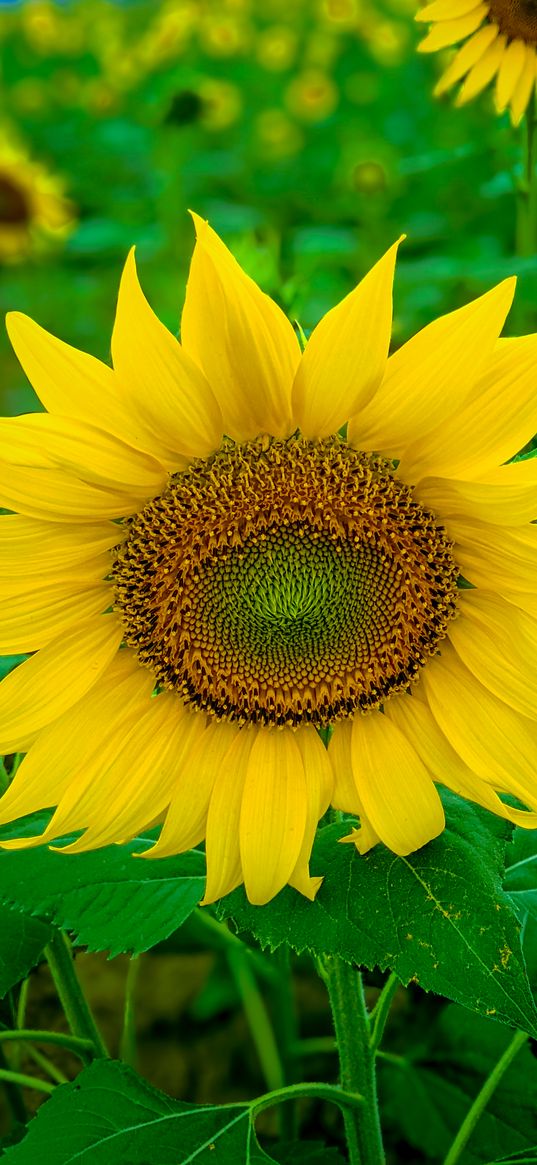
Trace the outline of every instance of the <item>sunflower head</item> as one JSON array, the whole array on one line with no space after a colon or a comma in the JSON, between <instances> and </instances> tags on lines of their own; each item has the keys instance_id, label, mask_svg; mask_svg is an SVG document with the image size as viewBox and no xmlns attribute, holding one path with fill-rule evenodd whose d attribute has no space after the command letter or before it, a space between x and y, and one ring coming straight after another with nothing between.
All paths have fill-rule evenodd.
<instances>
[{"instance_id":1,"label":"sunflower head","mask_svg":"<svg viewBox=\"0 0 537 1165\"><path fill-rule=\"evenodd\" d=\"M510 820L535 826L537 806L535 766L537 608L533 587L536 553L537 475L532 461L506 464L537 428L534 376L537 337L497 341L514 292L512 279L428 327L388 358L396 245L314 329L303 352L282 310L249 279L208 224L200 220L182 317L181 343L156 319L141 290L132 253L121 280L110 368L62 343L16 312L8 318L12 343L47 412L0 422L0 505L13 512L0 517L0 651L32 653L0 686L0 750L28 752L0 804L0 823L51 805L56 809L43 835L4 843L27 847L83 830L69 852L126 840L157 820L163 829L148 858L181 852L206 840L208 903L243 882L251 902L264 904L287 883L313 899L323 878L308 868L315 831L330 803L361 820L350 836L361 853L381 840L399 855L416 849L440 833L444 820L437 781ZM501 793L513 793L530 812L505 805Z\"/></svg>"},{"instance_id":2,"label":"sunflower head","mask_svg":"<svg viewBox=\"0 0 537 1165\"><path fill-rule=\"evenodd\" d=\"M438 82L434 93L439 96L461 81L455 103L460 106L475 97L491 82L495 81L495 105L499 114L508 108L514 125L518 124L534 96L537 71L537 0L434 0L418 11L416 19L421 22L431 22L432 28L418 47L421 52L432 52L456 45L462 46Z\"/></svg>"},{"instance_id":3,"label":"sunflower head","mask_svg":"<svg viewBox=\"0 0 537 1165\"><path fill-rule=\"evenodd\" d=\"M63 239L74 226L73 207L63 196L60 182L40 165L31 160L21 147L15 146L7 136L0 136L0 261L16 262L24 258L32 250L48 244L54 239Z\"/></svg>"}]
</instances>

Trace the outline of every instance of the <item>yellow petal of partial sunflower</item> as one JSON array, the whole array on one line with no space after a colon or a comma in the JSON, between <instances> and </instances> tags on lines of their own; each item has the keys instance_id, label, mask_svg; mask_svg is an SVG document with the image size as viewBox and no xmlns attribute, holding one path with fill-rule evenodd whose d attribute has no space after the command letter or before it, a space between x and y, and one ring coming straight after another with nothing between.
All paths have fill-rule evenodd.
<instances>
[{"instance_id":1,"label":"yellow petal of partial sunflower","mask_svg":"<svg viewBox=\"0 0 537 1165\"><path fill-rule=\"evenodd\" d=\"M405 696L389 701L386 707L386 715L395 723L412 745L435 781L443 784L457 794L480 805L504 819L531 829L537 825L537 814L514 809L502 802L495 791L482 781L464 762L441 731L427 703L414 695Z\"/></svg>"},{"instance_id":2,"label":"yellow petal of partial sunflower","mask_svg":"<svg viewBox=\"0 0 537 1165\"><path fill-rule=\"evenodd\" d=\"M5 461L0 461L0 506L16 511L33 518L72 523L74 517L80 522L95 523L96 519L118 518L131 515L140 508L139 499L126 492L112 491L91 485L59 470L15 466Z\"/></svg>"},{"instance_id":3,"label":"yellow petal of partial sunflower","mask_svg":"<svg viewBox=\"0 0 537 1165\"><path fill-rule=\"evenodd\" d=\"M494 593L478 590L462 591L459 597L460 617L449 623L448 636L458 656L478 680L501 700L531 719L537 720L537 677L535 669L535 660L537 656L537 621Z\"/></svg>"},{"instance_id":4,"label":"yellow petal of partial sunflower","mask_svg":"<svg viewBox=\"0 0 537 1165\"><path fill-rule=\"evenodd\" d=\"M104 612L111 606L111 595L110 584L103 581L97 581L92 584L88 584L82 589L73 584L71 594L68 587L54 585L41 589L36 595L33 591L2 599L0 606L0 654L15 654L21 652L33 652L45 646L52 640L61 636L72 627L90 617Z\"/></svg>"},{"instance_id":5,"label":"yellow petal of partial sunflower","mask_svg":"<svg viewBox=\"0 0 537 1165\"><path fill-rule=\"evenodd\" d=\"M537 525L529 524L513 528L488 524L463 518L449 520L450 532L455 541L454 556L465 578L475 586L493 589L500 592L504 589L525 592L534 587L537 574Z\"/></svg>"},{"instance_id":6,"label":"yellow petal of partial sunflower","mask_svg":"<svg viewBox=\"0 0 537 1165\"><path fill-rule=\"evenodd\" d=\"M241 729L236 735L223 760L211 794L207 819L206 834L207 882L203 905L208 905L232 890L243 881L239 844L239 829L243 791L250 754L257 730L250 726Z\"/></svg>"},{"instance_id":7,"label":"yellow petal of partial sunflower","mask_svg":"<svg viewBox=\"0 0 537 1165\"><path fill-rule=\"evenodd\" d=\"M205 834L209 803L215 782L219 777L223 762L240 729L231 723L213 721L204 731L197 742L191 743L177 770L176 781L169 808L158 841L142 855L147 858L158 858L173 855L195 847L203 840Z\"/></svg>"},{"instance_id":8,"label":"yellow petal of partial sunflower","mask_svg":"<svg viewBox=\"0 0 537 1165\"><path fill-rule=\"evenodd\" d=\"M521 39L515 39L509 43L503 55L498 71L495 94L495 103L497 112L502 113L509 103L523 74L526 63L526 45Z\"/></svg>"},{"instance_id":9,"label":"yellow petal of partial sunflower","mask_svg":"<svg viewBox=\"0 0 537 1165\"><path fill-rule=\"evenodd\" d=\"M121 281L112 340L112 356L114 368L122 383L135 412L166 451L191 456L205 456L220 445L222 436L222 417L213 392L200 368L182 348L178 341L154 314L141 289L137 275L133 248L126 262Z\"/></svg>"},{"instance_id":10,"label":"yellow petal of partial sunflower","mask_svg":"<svg viewBox=\"0 0 537 1165\"><path fill-rule=\"evenodd\" d=\"M291 325L281 310L242 270L227 248L205 221L194 215L197 239L191 266L181 324L181 335L184 348L205 373L221 407L225 433L236 441L243 441L264 433L286 438L292 431L290 396L294 375L300 359L300 346Z\"/></svg>"},{"instance_id":11,"label":"yellow petal of partial sunflower","mask_svg":"<svg viewBox=\"0 0 537 1165\"><path fill-rule=\"evenodd\" d=\"M510 106L511 120L514 127L518 126L527 108L536 84L537 66L537 57L534 46L526 44L526 58L523 70L511 97Z\"/></svg>"},{"instance_id":12,"label":"yellow petal of partial sunflower","mask_svg":"<svg viewBox=\"0 0 537 1165\"><path fill-rule=\"evenodd\" d=\"M442 95L457 82L474 66L478 63L498 35L499 30L496 25L491 23L482 27L462 46L451 63L442 75L434 89L434 95L438 97Z\"/></svg>"},{"instance_id":13,"label":"yellow petal of partial sunflower","mask_svg":"<svg viewBox=\"0 0 537 1165\"><path fill-rule=\"evenodd\" d=\"M507 791L519 798L532 810L537 810L537 782L535 762L536 734L534 721L516 712L486 689L472 674L457 656L451 644L443 642L441 657L431 659L422 673L421 680L428 703L442 731L465 762L483 781L495 788Z\"/></svg>"},{"instance_id":14,"label":"yellow petal of partial sunflower","mask_svg":"<svg viewBox=\"0 0 537 1165\"><path fill-rule=\"evenodd\" d=\"M256 734L248 763L242 798L239 833L241 862L246 893L250 903L263 905L274 897L288 881L298 861L305 833L307 816L307 801L306 778L301 754L291 729L259 729Z\"/></svg>"},{"instance_id":15,"label":"yellow petal of partial sunflower","mask_svg":"<svg viewBox=\"0 0 537 1165\"><path fill-rule=\"evenodd\" d=\"M110 522L82 526L42 521L17 514L0 516L0 580L10 580L18 575L29 579L42 572L70 572L88 561L99 558L102 553L116 546L123 537L123 529Z\"/></svg>"},{"instance_id":16,"label":"yellow petal of partial sunflower","mask_svg":"<svg viewBox=\"0 0 537 1165\"><path fill-rule=\"evenodd\" d=\"M164 692L149 701L143 714L124 737L121 749L109 765L102 767L98 780L88 784L78 827L87 826L84 835L68 846L62 848L62 852L84 852L134 836L164 812L170 802L183 754L193 736L198 737L204 726L203 715L186 712L176 693Z\"/></svg>"},{"instance_id":17,"label":"yellow petal of partial sunflower","mask_svg":"<svg viewBox=\"0 0 537 1165\"><path fill-rule=\"evenodd\" d=\"M416 500L435 513L451 534L450 518L461 518L481 521L487 524L513 526L522 525L533 520L537 515L537 459L533 464L531 460L512 463L498 468L477 481L465 481L428 477L418 484L414 491Z\"/></svg>"},{"instance_id":18,"label":"yellow petal of partial sunflower","mask_svg":"<svg viewBox=\"0 0 537 1165\"><path fill-rule=\"evenodd\" d=\"M53 641L36 654L21 664L0 683L0 756L15 751L25 751L35 738L36 733L49 724L74 704L95 684L114 658L122 639L122 630L115 615L100 615L82 622L77 627Z\"/></svg>"},{"instance_id":19,"label":"yellow petal of partial sunflower","mask_svg":"<svg viewBox=\"0 0 537 1165\"><path fill-rule=\"evenodd\" d=\"M501 340L487 362L470 398L460 409L433 432L408 446L402 456L399 473L405 481L415 483L425 476L454 476L472 480L502 464L524 447L537 430L537 397L535 391L535 368L537 364L537 334L518 338Z\"/></svg>"},{"instance_id":20,"label":"yellow petal of partial sunflower","mask_svg":"<svg viewBox=\"0 0 537 1165\"><path fill-rule=\"evenodd\" d=\"M334 775L334 789L331 802L334 808L360 817L359 829L354 828L349 835L341 839L341 842L353 843L362 855L368 851L381 840L366 816L357 785L358 775L353 772L351 747L353 720L347 719L336 724L328 749Z\"/></svg>"},{"instance_id":21,"label":"yellow petal of partial sunflower","mask_svg":"<svg viewBox=\"0 0 537 1165\"><path fill-rule=\"evenodd\" d=\"M349 439L352 444L364 450L396 452L399 457L406 445L419 439L457 412L469 394L495 346L513 298L516 280L511 277L467 305L432 322L413 337L389 358L384 379L373 399L349 426Z\"/></svg>"},{"instance_id":22,"label":"yellow petal of partial sunflower","mask_svg":"<svg viewBox=\"0 0 537 1165\"><path fill-rule=\"evenodd\" d=\"M375 712L367 716L354 716L351 745L353 770L361 801L368 819L383 842L394 852L403 856L420 848L443 830L445 822L441 801L431 778L409 741L393 722L380 713Z\"/></svg>"},{"instance_id":23,"label":"yellow petal of partial sunflower","mask_svg":"<svg viewBox=\"0 0 537 1165\"><path fill-rule=\"evenodd\" d=\"M478 7L480 0L432 0L432 2L419 9L414 18L418 22L430 22L452 20L460 18Z\"/></svg>"},{"instance_id":24,"label":"yellow petal of partial sunflower","mask_svg":"<svg viewBox=\"0 0 537 1165\"><path fill-rule=\"evenodd\" d=\"M455 44L475 32L489 12L489 4L482 3L465 14L454 19L442 19L434 26L425 38L417 47L418 51L423 53L434 52Z\"/></svg>"},{"instance_id":25,"label":"yellow petal of partial sunflower","mask_svg":"<svg viewBox=\"0 0 537 1165\"><path fill-rule=\"evenodd\" d=\"M106 761L106 748L110 735L122 742L125 720L133 716L138 719L150 700L153 683L150 673L140 667L133 652L122 649L91 690L40 733L20 765L12 782L0 800L0 823L4 824L24 815L58 804L67 791L76 781L78 774L87 770L93 758L101 768Z\"/></svg>"},{"instance_id":26,"label":"yellow petal of partial sunflower","mask_svg":"<svg viewBox=\"0 0 537 1165\"><path fill-rule=\"evenodd\" d=\"M306 795L307 809L305 833L297 862L288 879L288 883L309 899L313 900L322 882L322 877L311 877L309 870L309 862L318 823L330 804L333 790L334 778L331 763L326 750L316 730L311 726L303 726L296 734L295 739L301 755L306 777Z\"/></svg>"},{"instance_id":27,"label":"yellow petal of partial sunflower","mask_svg":"<svg viewBox=\"0 0 537 1165\"><path fill-rule=\"evenodd\" d=\"M135 420L129 399L113 370L93 357L70 346L47 332L27 316L17 312L10 312L6 318L7 330L17 358L41 401L49 413L74 418L91 425L98 424L125 442L159 459L159 445L139 420Z\"/></svg>"},{"instance_id":28,"label":"yellow petal of partial sunflower","mask_svg":"<svg viewBox=\"0 0 537 1165\"><path fill-rule=\"evenodd\" d=\"M20 417L0 417L0 458L14 465L38 468L48 467L65 471L89 483L133 493L138 497L152 497L163 489L168 477L162 465L153 458L130 447L112 435L72 418L65 418L37 412Z\"/></svg>"},{"instance_id":29,"label":"yellow petal of partial sunflower","mask_svg":"<svg viewBox=\"0 0 537 1165\"><path fill-rule=\"evenodd\" d=\"M455 106L461 107L480 93L489 83L496 74L500 66L508 39L501 33L481 57L468 74L455 99Z\"/></svg>"},{"instance_id":30,"label":"yellow petal of partial sunflower","mask_svg":"<svg viewBox=\"0 0 537 1165\"><path fill-rule=\"evenodd\" d=\"M320 439L335 432L366 405L378 387L385 371L391 334L393 307L392 294L395 262L400 239L388 251L345 299L323 317L308 341L295 377L292 398L293 419L306 439Z\"/></svg>"},{"instance_id":31,"label":"yellow petal of partial sunflower","mask_svg":"<svg viewBox=\"0 0 537 1165\"><path fill-rule=\"evenodd\" d=\"M33 608L33 600L45 600L46 596L45 592L51 592L48 597L52 599L54 590L58 599L70 597L102 582L109 575L112 561L110 553L104 553L60 571L54 566L38 569L25 569L25 564L19 560L12 573L0 573L0 618L2 613L2 603L6 600L21 600L20 613L30 612ZM109 593L107 604L111 605L112 597Z\"/></svg>"}]
</instances>

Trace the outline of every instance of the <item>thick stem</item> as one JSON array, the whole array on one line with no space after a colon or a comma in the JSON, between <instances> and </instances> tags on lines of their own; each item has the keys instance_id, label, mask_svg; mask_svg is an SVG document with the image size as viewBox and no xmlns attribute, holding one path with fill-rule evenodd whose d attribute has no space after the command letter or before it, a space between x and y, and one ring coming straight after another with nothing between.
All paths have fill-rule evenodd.
<instances>
[{"instance_id":1,"label":"thick stem","mask_svg":"<svg viewBox=\"0 0 537 1165\"><path fill-rule=\"evenodd\" d=\"M528 1035L522 1031L517 1031L475 1098L444 1160L443 1165L456 1165L460 1158L473 1132L498 1084L515 1056L528 1040Z\"/></svg>"},{"instance_id":2,"label":"thick stem","mask_svg":"<svg viewBox=\"0 0 537 1165\"><path fill-rule=\"evenodd\" d=\"M375 1060L370 1041L369 1020L365 1000L362 978L360 972L342 960L327 956L323 961L323 974L328 990L339 1054L341 1087L348 1093L360 1094L364 1103L357 1109L344 1111L345 1128L350 1165L385 1165L376 1089Z\"/></svg>"},{"instance_id":3,"label":"thick stem","mask_svg":"<svg viewBox=\"0 0 537 1165\"><path fill-rule=\"evenodd\" d=\"M73 1035L92 1042L95 1057L108 1057L108 1053L77 978L69 942L61 931L55 931L50 942L45 948L45 954L66 1017ZM92 1058L90 1052L88 1059Z\"/></svg>"}]
</instances>

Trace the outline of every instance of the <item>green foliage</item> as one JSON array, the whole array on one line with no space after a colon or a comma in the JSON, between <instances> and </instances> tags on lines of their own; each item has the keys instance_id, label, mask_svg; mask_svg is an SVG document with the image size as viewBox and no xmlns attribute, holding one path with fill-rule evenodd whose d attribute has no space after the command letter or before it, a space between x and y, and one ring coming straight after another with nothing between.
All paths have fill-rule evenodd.
<instances>
[{"instance_id":1,"label":"green foliage","mask_svg":"<svg viewBox=\"0 0 537 1165\"><path fill-rule=\"evenodd\" d=\"M139 860L134 856L148 847L148 839L138 840L122 847L108 847L88 854L64 855L44 847L28 850L0 852L0 904L11 906L73 932L77 941L93 950L108 950L111 955L129 951L135 954L148 949L167 937L187 918L203 896L204 880L204 857L195 851L174 858L151 861ZM27 833L31 834L42 827L39 817L27 818L25 825ZM17 829L11 826L0 830L0 837L5 838L16 833Z\"/></svg>"},{"instance_id":2,"label":"green foliage","mask_svg":"<svg viewBox=\"0 0 537 1165\"><path fill-rule=\"evenodd\" d=\"M22 914L18 911L3 905L0 908L0 998L4 997L8 990L25 977L37 962L51 934L51 927L37 918Z\"/></svg>"},{"instance_id":3,"label":"green foliage","mask_svg":"<svg viewBox=\"0 0 537 1165\"><path fill-rule=\"evenodd\" d=\"M320 830L312 861L313 872L324 871L326 880L312 905L288 888L264 908L249 905L241 888L220 903L219 916L231 918L239 929L249 929L262 944L274 949L286 942L298 951L336 955L361 966L394 970L403 983L416 982L426 990L441 994L481 1014L537 1034L537 1013L529 985L521 949L519 920L510 897L502 888L506 830L501 821L446 793L448 824L443 834L421 850L401 859L380 845L362 858L349 846L335 843L349 831L345 824L335 824Z\"/></svg>"},{"instance_id":4,"label":"green foliage","mask_svg":"<svg viewBox=\"0 0 537 1165\"><path fill-rule=\"evenodd\" d=\"M174 1100L152 1088L133 1071L121 1063L99 1061L81 1072L74 1083L61 1087L40 1110L21 1143L7 1150L4 1156L6 1165L36 1165L36 1160L51 1165L105 1165L179 1165L194 1162L198 1165L268 1165L270 1159L259 1147L253 1126L251 1106L246 1104L198 1107Z\"/></svg>"}]
</instances>

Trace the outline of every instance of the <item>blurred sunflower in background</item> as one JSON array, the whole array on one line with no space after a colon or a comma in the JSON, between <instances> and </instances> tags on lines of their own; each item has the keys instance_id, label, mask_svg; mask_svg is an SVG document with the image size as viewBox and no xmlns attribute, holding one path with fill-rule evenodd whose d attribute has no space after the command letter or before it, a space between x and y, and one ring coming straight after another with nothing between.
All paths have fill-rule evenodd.
<instances>
[{"instance_id":1,"label":"blurred sunflower in background","mask_svg":"<svg viewBox=\"0 0 537 1165\"><path fill-rule=\"evenodd\" d=\"M418 47L420 52L434 52L465 42L434 88L435 95L441 95L464 78L456 98L456 104L460 106L481 93L491 81L496 80L494 98L497 112L502 114L508 107L513 125L518 125L534 95L537 75L537 7L533 0L435 0L417 12L416 21L432 23L433 27Z\"/></svg>"},{"instance_id":2,"label":"blurred sunflower in background","mask_svg":"<svg viewBox=\"0 0 537 1165\"><path fill-rule=\"evenodd\" d=\"M54 242L63 241L74 227L75 223L74 207L65 197L61 180L47 171L45 167L31 159L27 151L13 140L7 131L0 131L0 262L17 262L25 259L32 250L39 250Z\"/></svg>"},{"instance_id":3,"label":"blurred sunflower in background","mask_svg":"<svg viewBox=\"0 0 537 1165\"><path fill-rule=\"evenodd\" d=\"M323 878L308 867L316 828L330 803L361 818L349 839L363 852L380 840L400 855L419 848L442 831L445 819L435 780L522 826L537 825L535 761L537 606L534 583L537 560L537 461L509 461L537 430L534 378L537 336L497 341L515 290L512 279L425 328L388 359L396 244L314 330L303 353L290 322L249 277L205 221L199 220L182 321L182 344L155 317L139 286L132 252L122 278L112 342L113 369L70 347L18 312L7 317L14 350L47 411L0 422L0 503L14 512L0 518L0 652L35 652L0 684L0 752L28 751L0 805L0 823L57 805L44 834L3 843L20 848L86 830L67 850L77 852L127 840L151 823L164 822L149 857L170 856L206 841L208 903L244 882L250 902L265 904L287 883L313 899ZM503 804L502 792L513 794L530 812Z\"/></svg>"}]
</instances>

